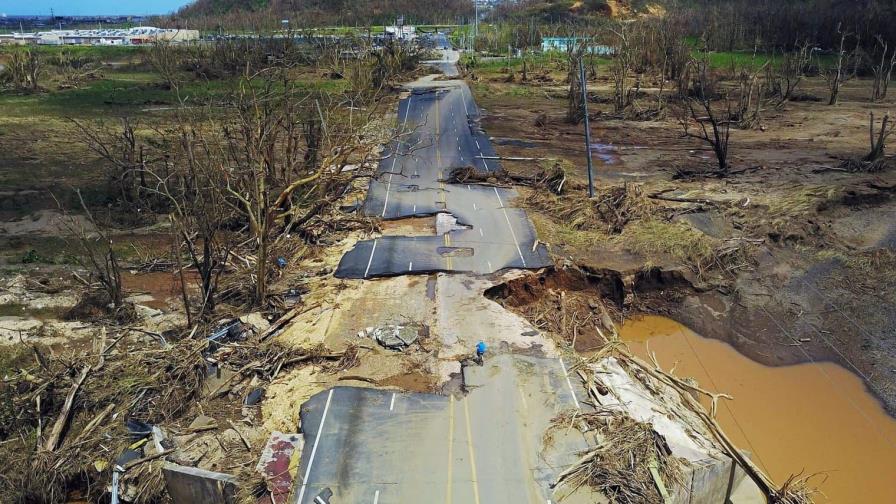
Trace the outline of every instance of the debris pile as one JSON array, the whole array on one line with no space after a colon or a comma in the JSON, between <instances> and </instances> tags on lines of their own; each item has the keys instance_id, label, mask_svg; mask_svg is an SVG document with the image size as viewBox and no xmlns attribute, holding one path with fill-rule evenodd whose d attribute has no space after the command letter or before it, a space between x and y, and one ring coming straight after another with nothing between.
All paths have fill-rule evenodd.
<instances>
[{"instance_id":1,"label":"debris pile","mask_svg":"<svg viewBox=\"0 0 896 504\"><path fill-rule=\"evenodd\" d=\"M337 353L322 347L295 349L280 344L253 325L234 320L214 327L205 337L197 331L160 341L130 328L120 327L101 332L90 348L59 352L37 345L19 345L2 357L2 368L7 372L0 382L0 464L7 468L0 480L0 502L59 502L74 498L97 502L116 494L121 502L154 502L166 492L161 470L172 463L193 470L244 476L244 469L257 460L263 444L259 405L267 385L279 375L296 366L319 364L334 371L354 366L358 361L356 348Z\"/></svg>"},{"instance_id":2,"label":"debris pile","mask_svg":"<svg viewBox=\"0 0 896 504\"><path fill-rule=\"evenodd\" d=\"M379 344L385 348L392 350L402 351L408 349L416 342L420 335L421 327L413 325L387 325L380 327L368 327L358 333L358 338L372 338Z\"/></svg>"},{"instance_id":3,"label":"debris pile","mask_svg":"<svg viewBox=\"0 0 896 504\"><path fill-rule=\"evenodd\" d=\"M611 410L579 414L575 419L556 419L557 424L565 423L564 428L573 423L585 424L587 431L597 433L601 442L584 453L578 462L559 476L557 484L576 486L587 485L598 489L612 501L627 504L649 504L666 501L668 497L667 485L681 485L683 481L682 466L686 464L684 460L673 456L666 440L647 423L635 421L630 417Z\"/></svg>"}]
</instances>

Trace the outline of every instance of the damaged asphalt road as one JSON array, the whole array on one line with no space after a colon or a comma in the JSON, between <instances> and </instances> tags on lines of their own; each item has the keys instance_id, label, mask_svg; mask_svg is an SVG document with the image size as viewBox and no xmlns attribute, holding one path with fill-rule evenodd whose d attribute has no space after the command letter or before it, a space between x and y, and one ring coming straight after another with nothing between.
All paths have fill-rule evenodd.
<instances>
[{"instance_id":1,"label":"damaged asphalt road","mask_svg":"<svg viewBox=\"0 0 896 504\"><path fill-rule=\"evenodd\" d=\"M481 174L500 170L495 153L488 138L479 127L479 111L465 83L461 81L430 82L415 85L411 94L400 102L398 118L402 134L387 150L388 156L379 164L379 176L371 184L363 209L365 214L386 219L394 219L447 213L453 216L461 227L432 237L409 237L393 236L360 242L342 258L335 275L340 278L366 278L430 272L467 272L486 274L506 268L538 268L552 265L546 247L537 241L535 232L524 211L507 205L516 195L514 190L474 184L451 184L446 182L453 169L471 166Z\"/></svg>"},{"instance_id":2,"label":"damaged asphalt road","mask_svg":"<svg viewBox=\"0 0 896 504\"><path fill-rule=\"evenodd\" d=\"M561 360L505 354L486 360L485 366L467 366L463 372L469 393L464 397L404 393L364 388L338 387L319 393L302 406L301 413L305 443L293 503L308 504L322 501L329 504L370 502L379 504L436 502L455 503L525 503L568 502L595 502L586 488L571 496L559 495L550 485L565 468L574 463L589 441L576 429L559 429L549 443L543 443L543 435L559 412L584 407L578 399L586 396L579 380L568 381Z\"/></svg>"},{"instance_id":3,"label":"damaged asphalt road","mask_svg":"<svg viewBox=\"0 0 896 504\"><path fill-rule=\"evenodd\" d=\"M575 463L579 452L593 442L576 429L559 429L548 442L544 435L557 415L587 407L577 399L586 396L579 380L571 381L565 363L552 352L538 352L538 357L506 352L543 346L525 340L539 333L530 327L504 326L481 309L474 314L464 313L465 300L482 294L465 281L458 292L439 288L438 318L447 320L438 336L443 340L438 359L461 370L464 395L406 393L368 388L336 387L319 393L303 404L300 412L304 445L291 502L301 504L444 502L448 503L541 502L563 501L572 504L597 501L588 487L567 495L550 487L564 469ZM389 147L363 207L364 214L390 219L436 215L434 236L386 236L360 242L341 258L335 277L360 279L437 272L488 274L507 268L539 268L552 265L546 246L540 243L525 211L507 205L515 196L514 190L485 185L448 183L452 169L470 167L483 174L499 170L490 141L478 127L479 112L464 82L422 80L398 106L402 136ZM461 367L466 348L470 348L482 339L497 349L487 355L484 364ZM446 51L452 67L457 53Z\"/></svg>"}]
</instances>

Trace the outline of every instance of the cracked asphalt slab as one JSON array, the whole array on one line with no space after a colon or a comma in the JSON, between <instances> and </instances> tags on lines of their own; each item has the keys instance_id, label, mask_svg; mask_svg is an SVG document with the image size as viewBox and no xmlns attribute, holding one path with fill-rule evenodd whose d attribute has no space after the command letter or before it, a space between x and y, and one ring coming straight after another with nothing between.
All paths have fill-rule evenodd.
<instances>
[{"instance_id":1,"label":"cracked asphalt slab","mask_svg":"<svg viewBox=\"0 0 896 504\"><path fill-rule=\"evenodd\" d=\"M517 194L513 189L485 185L448 183L452 169L471 166L482 174L501 170L490 141L479 125L479 112L464 82L424 80L415 84L398 106L399 137L387 147L362 209L366 215L395 219L435 215L435 234L428 236L385 236L359 242L341 258L335 277L364 279L435 272L471 273L476 275L440 275L433 288L433 316L444 345L439 351L440 363L457 365L477 341L486 341L491 347L484 364L462 367L465 396L408 393L370 388L338 387L319 393L303 404L300 411L304 445L291 502L301 504L444 502L448 504L513 503L583 503L606 502L588 488L572 489L550 487L562 471L577 461L579 452L594 442L576 429L558 429L547 443L544 434L561 412L588 407L577 399L586 395L579 380L571 380L566 366L549 341L537 339L538 331L482 296L484 275L508 268L526 269L549 266L553 263L524 211L511 205ZM443 62L456 76L456 52L448 50ZM416 304L413 294L394 292L405 303ZM437 372L449 372L449 380L456 378L454 365Z\"/></svg>"},{"instance_id":2,"label":"cracked asphalt slab","mask_svg":"<svg viewBox=\"0 0 896 504\"><path fill-rule=\"evenodd\" d=\"M486 274L508 268L533 269L552 265L546 246L538 242L534 229L524 211L509 205L516 196L515 190L484 185L446 183L453 169L471 166L481 174L501 170L491 143L479 126L480 113L465 83L461 81L429 81L412 85L410 94L399 102L398 113L399 135L386 149L386 157L380 162L376 179L371 182L362 212L388 220L448 213L470 229L458 229L433 237L384 237L360 242L342 258L335 274L339 278L365 278L437 272L467 272Z\"/></svg>"},{"instance_id":3,"label":"cracked asphalt slab","mask_svg":"<svg viewBox=\"0 0 896 504\"><path fill-rule=\"evenodd\" d=\"M471 365L463 369L469 392L465 397L405 393L365 388L338 387L317 394L302 406L301 413L305 444L293 503L304 504L322 502L326 504L371 502L379 504L437 502L454 503L549 503L563 497L563 502L597 502L586 488L570 498L550 486L560 473L578 459L577 452L587 447L590 440L576 429L558 429L549 443L544 443L542 435L556 415L565 410L583 407L576 397L585 397L582 387L567 380L565 365L558 359L505 355L487 359L484 366Z\"/></svg>"}]
</instances>

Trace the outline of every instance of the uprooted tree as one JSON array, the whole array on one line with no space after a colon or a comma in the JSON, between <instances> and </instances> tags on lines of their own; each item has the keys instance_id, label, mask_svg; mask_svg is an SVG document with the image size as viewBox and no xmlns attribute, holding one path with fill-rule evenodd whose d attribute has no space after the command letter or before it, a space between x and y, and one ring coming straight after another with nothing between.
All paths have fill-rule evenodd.
<instances>
[{"instance_id":1,"label":"uprooted tree","mask_svg":"<svg viewBox=\"0 0 896 504\"><path fill-rule=\"evenodd\" d=\"M854 159L848 160L843 163L843 167L851 171L857 171L874 172L879 171L887 166L886 147L886 143L891 135L896 131L896 125L892 122L889 112L885 113L880 122L879 128L876 123L874 112L869 112L869 141L870 147L868 153L860 159Z\"/></svg>"}]
</instances>

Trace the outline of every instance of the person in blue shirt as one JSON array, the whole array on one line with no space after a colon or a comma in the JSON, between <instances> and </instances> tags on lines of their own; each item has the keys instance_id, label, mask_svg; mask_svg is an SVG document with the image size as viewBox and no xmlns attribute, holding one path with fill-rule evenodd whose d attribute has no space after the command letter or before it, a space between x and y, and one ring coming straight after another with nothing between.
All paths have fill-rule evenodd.
<instances>
[{"instance_id":1,"label":"person in blue shirt","mask_svg":"<svg viewBox=\"0 0 896 504\"><path fill-rule=\"evenodd\" d=\"M487 345L483 341L479 341L476 347L476 360L479 365L483 365L483 359L484 355L487 350Z\"/></svg>"}]
</instances>

